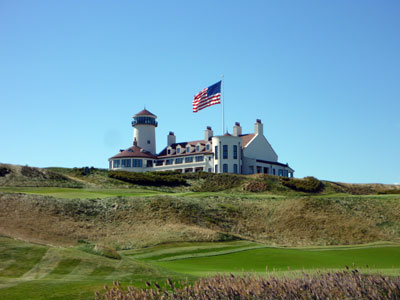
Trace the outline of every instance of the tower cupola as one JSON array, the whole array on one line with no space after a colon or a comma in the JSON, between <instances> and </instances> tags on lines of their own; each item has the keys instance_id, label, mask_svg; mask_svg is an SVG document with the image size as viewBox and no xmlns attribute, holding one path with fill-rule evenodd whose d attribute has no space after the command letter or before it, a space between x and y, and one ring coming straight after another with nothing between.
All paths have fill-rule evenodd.
<instances>
[{"instance_id":1,"label":"tower cupola","mask_svg":"<svg viewBox=\"0 0 400 300\"><path fill-rule=\"evenodd\" d=\"M144 109L133 116L132 127L134 127L134 140L136 140L137 146L143 149L148 151L154 155L156 154L156 146L155 129L158 125L157 118L158 117L145 109Z\"/></svg>"}]
</instances>

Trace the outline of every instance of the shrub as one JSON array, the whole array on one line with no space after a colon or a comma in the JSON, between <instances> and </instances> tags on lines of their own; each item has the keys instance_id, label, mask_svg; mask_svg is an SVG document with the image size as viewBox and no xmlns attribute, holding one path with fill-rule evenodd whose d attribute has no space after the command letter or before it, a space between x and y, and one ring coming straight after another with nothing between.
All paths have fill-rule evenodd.
<instances>
[{"instance_id":1,"label":"shrub","mask_svg":"<svg viewBox=\"0 0 400 300\"><path fill-rule=\"evenodd\" d=\"M248 183L243 187L243 190L250 192L263 192L269 189L268 184L264 181L252 181Z\"/></svg>"},{"instance_id":2,"label":"shrub","mask_svg":"<svg viewBox=\"0 0 400 300\"><path fill-rule=\"evenodd\" d=\"M289 178L285 177L280 177L281 183L285 186L297 191L300 191L310 193L314 193L318 192L322 190L323 186L322 182L317 179L313 177L306 177L302 179Z\"/></svg>"},{"instance_id":3,"label":"shrub","mask_svg":"<svg viewBox=\"0 0 400 300\"><path fill-rule=\"evenodd\" d=\"M239 175L231 174L220 174L202 173L204 174L199 173L198 177L205 180L198 186L193 188L193 191L200 192L214 192L221 191L229 189L240 186L243 181L243 177Z\"/></svg>"},{"instance_id":4,"label":"shrub","mask_svg":"<svg viewBox=\"0 0 400 300\"><path fill-rule=\"evenodd\" d=\"M3 177L12 172L11 171L11 170L5 167L0 167L0 177Z\"/></svg>"},{"instance_id":5,"label":"shrub","mask_svg":"<svg viewBox=\"0 0 400 300\"><path fill-rule=\"evenodd\" d=\"M122 171L112 171L109 173L109 177L133 184L152 186L176 186L187 185L186 180L179 174L175 172L171 173L171 172L166 173L164 172L154 172L138 173Z\"/></svg>"}]
</instances>

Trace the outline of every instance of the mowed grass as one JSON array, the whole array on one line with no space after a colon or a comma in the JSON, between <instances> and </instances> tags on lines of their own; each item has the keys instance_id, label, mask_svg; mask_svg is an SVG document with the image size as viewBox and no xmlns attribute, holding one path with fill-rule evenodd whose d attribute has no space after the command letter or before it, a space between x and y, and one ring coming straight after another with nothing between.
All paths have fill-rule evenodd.
<instances>
[{"instance_id":1,"label":"mowed grass","mask_svg":"<svg viewBox=\"0 0 400 300\"><path fill-rule=\"evenodd\" d=\"M365 269L369 272L376 270L393 275L394 274L400 275L400 245L392 245L390 246L352 247L344 248L336 247L330 248L290 249L280 248L262 248L246 250L237 249L237 250L219 254L216 250L209 256L179 258L179 254L174 259L164 260L157 259L156 255L153 263L162 267L176 272L199 276L208 276L217 273L232 273L251 272L264 273L267 271L297 271L295 270L314 271L320 269L344 269L346 265L352 268L360 268ZM196 256L196 251L192 254Z\"/></svg>"},{"instance_id":2,"label":"mowed grass","mask_svg":"<svg viewBox=\"0 0 400 300\"><path fill-rule=\"evenodd\" d=\"M164 283L168 277L177 282L188 278L190 282L201 276L206 276L218 273L256 272L261 275L266 274L266 265L270 271L295 273L300 270L313 273L317 270L342 269L347 265L351 267L361 267L363 271L372 272L378 271L390 275L400 275L400 245L384 244L298 249L274 248L248 241L193 243L186 242L160 245L143 249L118 251L123 259L117 260L84 252L74 248L53 247L33 244L7 238L0 236L0 299L94 299L94 291L101 291L104 285L111 286L114 280L120 281L123 286L132 285L144 287L146 281ZM369 269L364 268L368 263Z\"/></svg>"},{"instance_id":3,"label":"mowed grass","mask_svg":"<svg viewBox=\"0 0 400 300\"><path fill-rule=\"evenodd\" d=\"M87 253L74 248L68 248L52 247L28 243L3 237L0 237L0 299L11 299L16 300L21 299L94 299L94 291L101 291L105 285L111 285L115 279L126 285L145 286L145 281L165 282L167 277L182 279L182 276L164 270L158 267L149 265L123 256L121 261Z\"/></svg>"},{"instance_id":4,"label":"mowed grass","mask_svg":"<svg viewBox=\"0 0 400 300\"><path fill-rule=\"evenodd\" d=\"M151 196L161 194L166 194L165 192L161 192L154 190L137 188L133 189L109 189L71 188L49 187L0 187L0 192L11 193L15 193L34 194L52 196L57 198L70 199L77 199L75 198L83 199L100 198L104 198L118 196Z\"/></svg>"}]
</instances>

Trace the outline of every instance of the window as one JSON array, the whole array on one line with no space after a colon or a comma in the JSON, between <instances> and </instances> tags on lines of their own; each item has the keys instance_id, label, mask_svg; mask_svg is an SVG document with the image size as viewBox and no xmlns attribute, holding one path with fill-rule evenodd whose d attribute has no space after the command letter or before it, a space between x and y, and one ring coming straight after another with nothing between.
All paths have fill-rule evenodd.
<instances>
[{"instance_id":1,"label":"window","mask_svg":"<svg viewBox=\"0 0 400 300\"><path fill-rule=\"evenodd\" d=\"M142 166L142 160L140 159L132 159L132 167L136 167L141 168Z\"/></svg>"},{"instance_id":2,"label":"window","mask_svg":"<svg viewBox=\"0 0 400 300\"><path fill-rule=\"evenodd\" d=\"M284 170L280 169L278 171L278 176L283 176L283 171Z\"/></svg>"},{"instance_id":3,"label":"window","mask_svg":"<svg viewBox=\"0 0 400 300\"><path fill-rule=\"evenodd\" d=\"M215 146L215 159L218 160L218 146Z\"/></svg>"},{"instance_id":4,"label":"window","mask_svg":"<svg viewBox=\"0 0 400 300\"><path fill-rule=\"evenodd\" d=\"M163 166L164 162L164 160L157 160L155 163L156 166Z\"/></svg>"},{"instance_id":5,"label":"window","mask_svg":"<svg viewBox=\"0 0 400 300\"><path fill-rule=\"evenodd\" d=\"M147 140L147 144L150 144L152 142L149 140Z\"/></svg>"},{"instance_id":6,"label":"window","mask_svg":"<svg viewBox=\"0 0 400 300\"><path fill-rule=\"evenodd\" d=\"M237 159L237 145L234 145L233 148L233 159Z\"/></svg>"},{"instance_id":7,"label":"window","mask_svg":"<svg viewBox=\"0 0 400 300\"><path fill-rule=\"evenodd\" d=\"M284 170L284 176L287 177L288 177L288 170Z\"/></svg>"},{"instance_id":8,"label":"window","mask_svg":"<svg viewBox=\"0 0 400 300\"><path fill-rule=\"evenodd\" d=\"M189 153L190 151L190 146L186 147L186 152Z\"/></svg>"},{"instance_id":9,"label":"window","mask_svg":"<svg viewBox=\"0 0 400 300\"><path fill-rule=\"evenodd\" d=\"M236 175L238 172L238 166L239 165L235 164L233 166L233 171Z\"/></svg>"},{"instance_id":10,"label":"window","mask_svg":"<svg viewBox=\"0 0 400 300\"><path fill-rule=\"evenodd\" d=\"M167 159L166 161L166 165L172 165L173 163L173 159Z\"/></svg>"},{"instance_id":11,"label":"window","mask_svg":"<svg viewBox=\"0 0 400 300\"><path fill-rule=\"evenodd\" d=\"M257 173L261 173L261 171L262 167L260 166L255 167L257 168Z\"/></svg>"},{"instance_id":12,"label":"window","mask_svg":"<svg viewBox=\"0 0 400 300\"><path fill-rule=\"evenodd\" d=\"M210 149L210 144L207 144L206 146L206 150L209 151Z\"/></svg>"},{"instance_id":13,"label":"window","mask_svg":"<svg viewBox=\"0 0 400 300\"><path fill-rule=\"evenodd\" d=\"M228 159L228 145L223 145L223 159Z\"/></svg>"},{"instance_id":14,"label":"window","mask_svg":"<svg viewBox=\"0 0 400 300\"><path fill-rule=\"evenodd\" d=\"M269 168L268 167L264 167L264 172L265 174L269 174Z\"/></svg>"},{"instance_id":15,"label":"window","mask_svg":"<svg viewBox=\"0 0 400 300\"><path fill-rule=\"evenodd\" d=\"M151 160L147 160L146 168L147 167L152 167L153 165L153 161Z\"/></svg>"},{"instance_id":16,"label":"window","mask_svg":"<svg viewBox=\"0 0 400 300\"><path fill-rule=\"evenodd\" d=\"M185 159L185 163L192 163L193 161L193 157L186 157Z\"/></svg>"},{"instance_id":17,"label":"window","mask_svg":"<svg viewBox=\"0 0 400 300\"><path fill-rule=\"evenodd\" d=\"M273 169L273 175L276 175L276 171L277 170Z\"/></svg>"},{"instance_id":18,"label":"window","mask_svg":"<svg viewBox=\"0 0 400 300\"><path fill-rule=\"evenodd\" d=\"M171 154L171 150L169 148L167 151L168 156L169 155Z\"/></svg>"},{"instance_id":19,"label":"window","mask_svg":"<svg viewBox=\"0 0 400 300\"><path fill-rule=\"evenodd\" d=\"M113 163L113 168L119 168L120 166L120 160L114 160Z\"/></svg>"},{"instance_id":20,"label":"window","mask_svg":"<svg viewBox=\"0 0 400 300\"><path fill-rule=\"evenodd\" d=\"M130 168L131 166L131 159L122 159L121 162L121 167L124 168Z\"/></svg>"},{"instance_id":21,"label":"window","mask_svg":"<svg viewBox=\"0 0 400 300\"><path fill-rule=\"evenodd\" d=\"M136 117L132 123L133 125L140 124L149 124L157 126L157 123L154 118L150 117Z\"/></svg>"},{"instance_id":22,"label":"window","mask_svg":"<svg viewBox=\"0 0 400 300\"><path fill-rule=\"evenodd\" d=\"M196 152L199 152L200 150L200 146L198 144L196 147Z\"/></svg>"},{"instance_id":23,"label":"window","mask_svg":"<svg viewBox=\"0 0 400 300\"><path fill-rule=\"evenodd\" d=\"M176 154L177 152L179 155L180 151L180 148L177 148L176 150Z\"/></svg>"},{"instance_id":24,"label":"window","mask_svg":"<svg viewBox=\"0 0 400 300\"><path fill-rule=\"evenodd\" d=\"M223 173L228 173L228 164L223 164Z\"/></svg>"},{"instance_id":25,"label":"window","mask_svg":"<svg viewBox=\"0 0 400 300\"><path fill-rule=\"evenodd\" d=\"M204 159L204 157L202 156L196 156L195 158L196 162L202 162Z\"/></svg>"},{"instance_id":26,"label":"window","mask_svg":"<svg viewBox=\"0 0 400 300\"><path fill-rule=\"evenodd\" d=\"M175 160L175 164L179 164L183 163L183 158L176 158Z\"/></svg>"},{"instance_id":27,"label":"window","mask_svg":"<svg viewBox=\"0 0 400 300\"><path fill-rule=\"evenodd\" d=\"M218 165L215 165L215 173L218 173Z\"/></svg>"},{"instance_id":28,"label":"window","mask_svg":"<svg viewBox=\"0 0 400 300\"><path fill-rule=\"evenodd\" d=\"M208 172L211 172L213 170L210 168L208 168Z\"/></svg>"}]
</instances>

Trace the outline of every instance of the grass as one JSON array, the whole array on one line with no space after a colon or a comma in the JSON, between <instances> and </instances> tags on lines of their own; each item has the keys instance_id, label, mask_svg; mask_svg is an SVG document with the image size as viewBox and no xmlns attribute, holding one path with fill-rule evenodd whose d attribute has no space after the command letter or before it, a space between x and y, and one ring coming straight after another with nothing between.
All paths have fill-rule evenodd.
<instances>
[{"instance_id":1,"label":"grass","mask_svg":"<svg viewBox=\"0 0 400 300\"><path fill-rule=\"evenodd\" d=\"M48 187L47 187L0 187L0 192L9 193L16 193L33 194L50 196L63 199L82 199L103 198L119 196L135 196L139 197L144 196L151 196L159 194L165 194L165 193L153 190L136 188L134 189L113 189L77 188Z\"/></svg>"},{"instance_id":2,"label":"grass","mask_svg":"<svg viewBox=\"0 0 400 300\"><path fill-rule=\"evenodd\" d=\"M165 281L167 277L175 278L178 276L172 272L125 257L120 260L111 259L96 255L89 254L74 248L65 248L37 245L7 238L0 236L0 299L11 299L16 300L21 299L93 299L95 290L101 290L104 285L112 285L113 280L119 280L127 284L139 286L144 286L144 281Z\"/></svg>"},{"instance_id":3,"label":"grass","mask_svg":"<svg viewBox=\"0 0 400 300\"><path fill-rule=\"evenodd\" d=\"M142 253L133 254L134 258L147 261L175 272L199 276L207 276L222 272L238 273L249 272L266 273L266 266L270 271L274 270L278 272L285 271L308 270L313 271L321 269L343 269L346 265L365 269L367 265L369 272L377 268L381 271L386 270L392 274L400 275L400 245L387 243L366 245L331 247L291 248L267 247L259 244L240 241L227 243L215 243L208 246L202 246L201 244L187 245L178 244L172 245L168 248L154 248ZM257 249L248 249L252 247Z\"/></svg>"},{"instance_id":4,"label":"grass","mask_svg":"<svg viewBox=\"0 0 400 300\"><path fill-rule=\"evenodd\" d=\"M121 261L87 253L74 248L65 248L37 245L7 238L0 237L0 299L26 299L28 294L31 300L46 299L93 299L93 292L102 290L104 285L111 286L114 280L120 281L125 286L130 285L144 287L146 282L165 282L168 277L175 282L188 278L190 282L199 277L208 276L218 273L234 273L253 272L266 275L266 267L276 275L297 276L299 270L314 274L317 270L342 269L347 265L351 267L362 267L363 272L373 272L378 271L385 274L400 275L400 246L388 243L340 247L327 247L296 249L274 248L247 241L237 241L214 243L183 243L165 244L143 249L119 251ZM364 267L368 264L369 268Z\"/></svg>"}]
</instances>

